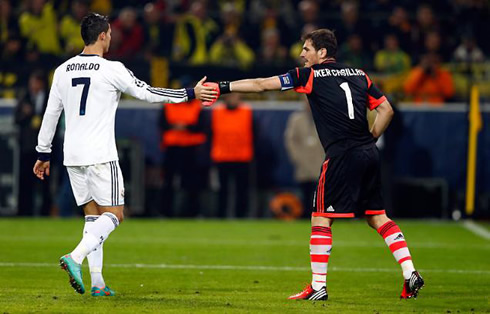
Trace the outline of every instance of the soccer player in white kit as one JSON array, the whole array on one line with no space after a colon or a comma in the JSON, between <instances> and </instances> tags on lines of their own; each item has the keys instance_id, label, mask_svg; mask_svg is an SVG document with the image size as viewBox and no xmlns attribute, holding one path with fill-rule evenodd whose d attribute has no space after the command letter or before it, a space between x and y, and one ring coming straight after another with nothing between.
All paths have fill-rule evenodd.
<instances>
[{"instance_id":1,"label":"soccer player in white kit","mask_svg":"<svg viewBox=\"0 0 490 314\"><path fill-rule=\"evenodd\" d=\"M81 34L85 44L83 52L60 65L55 71L46 111L44 115L36 149L39 155L33 169L36 176L42 180L50 171L50 161L51 145L61 111L65 110L66 126L64 145L64 164L67 168L77 205L84 206L85 222L82 240L72 252L60 258L60 265L68 273L71 285L80 295L85 292L81 271L81 263L87 256L91 275L92 287L91 292L92 296L114 296L114 291L107 287L102 276L103 243L109 235L123 220L124 196L123 177L119 166L115 138L115 116L121 92L129 94L136 98L150 102L171 103L180 103L196 98L206 101L212 101L218 96L212 87L203 86L206 76L193 88L173 89L155 88L138 79L120 62L110 61L103 58L103 54L108 51L111 39L111 30L107 17L91 12L81 22Z\"/></svg>"}]
</instances>

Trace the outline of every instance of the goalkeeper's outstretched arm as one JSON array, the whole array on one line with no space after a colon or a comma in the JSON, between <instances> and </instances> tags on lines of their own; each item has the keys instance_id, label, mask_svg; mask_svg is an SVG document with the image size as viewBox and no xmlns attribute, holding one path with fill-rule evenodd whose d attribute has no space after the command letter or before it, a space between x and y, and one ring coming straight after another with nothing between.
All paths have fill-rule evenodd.
<instances>
[{"instance_id":1,"label":"goalkeeper's outstretched arm","mask_svg":"<svg viewBox=\"0 0 490 314\"><path fill-rule=\"evenodd\" d=\"M281 79L277 76L267 78L263 78L247 79L229 82L219 82L220 94L223 94L231 92L254 93L276 90L281 90Z\"/></svg>"}]
</instances>

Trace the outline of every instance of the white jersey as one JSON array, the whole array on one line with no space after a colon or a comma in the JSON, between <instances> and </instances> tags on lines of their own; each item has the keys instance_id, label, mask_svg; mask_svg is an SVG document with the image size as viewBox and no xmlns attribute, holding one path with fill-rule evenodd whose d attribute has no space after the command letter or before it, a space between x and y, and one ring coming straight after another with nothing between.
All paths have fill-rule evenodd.
<instances>
[{"instance_id":1,"label":"white jersey","mask_svg":"<svg viewBox=\"0 0 490 314\"><path fill-rule=\"evenodd\" d=\"M115 138L115 116L121 92L129 94L136 98L150 102L175 103L185 102L189 100L189 94L194 97L193 90L155 88L138 79L120 62L110 61L96 55L87 55L81 54L68 60L58 67L55 71L47 105L38 138L37 153L51 153L51 145L59 117L64 108L65 114L66 128L64 140L64 166L85 166L118 160Z\"/></svg>"}]
</instances>

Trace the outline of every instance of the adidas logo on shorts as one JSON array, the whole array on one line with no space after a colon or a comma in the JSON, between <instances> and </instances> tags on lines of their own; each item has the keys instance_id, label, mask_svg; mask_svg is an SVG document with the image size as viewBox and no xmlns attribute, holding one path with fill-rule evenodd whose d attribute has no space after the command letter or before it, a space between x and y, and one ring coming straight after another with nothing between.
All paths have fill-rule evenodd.
<instances>
[{"instance_id":1,"label":"adidas logo on shorts","mask_svg":"<svg viewBox=\"0 0 490 314\"><path fill-rule=\"evenodd\" d=\"M327 209L326 211L329 212L333 212L336 210L330 205Z\"/></svg>"}]
</instances>

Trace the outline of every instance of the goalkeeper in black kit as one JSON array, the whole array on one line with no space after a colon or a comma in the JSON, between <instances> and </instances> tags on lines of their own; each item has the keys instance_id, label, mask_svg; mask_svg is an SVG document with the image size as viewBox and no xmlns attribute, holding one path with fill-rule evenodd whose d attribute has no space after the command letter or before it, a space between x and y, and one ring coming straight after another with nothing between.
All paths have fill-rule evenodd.
<instances>
[{"instance_id":1,"label":"goalkeeper in black kit","mask_svg":"<svg viewBox=\"0 0 490 314\"><path fill-rule=\"evenodd\" d=\"M282 75L265 78L248 79L230 82L210 83L222 94L233 92L261 92L273 90L293 90L307 95L318 134L325 151L325 159L321 167L312 209L312 229L310 241L310 255L312 275L312 283L299 293L291 296L288 299L327 300L327 268L332 246L332 225L335 218L352 218L356 216L365 216L368 224L380 234L401 267L404 280L400 298L407 299L417 297L418 292L424 285L424 281L413 265L412 258L403 234L397 224L386 216L381 190L379 153L374 141L386 130L393 116L393 110L389 102L364 71L336 62L337 41L333 32L327 29L319 29L308 34L302 38L304 42L301 56L305 63L304 67L291 70ZM377 111L376 120L369 130L366 108Z\"/></svg>"}]
</instances>

